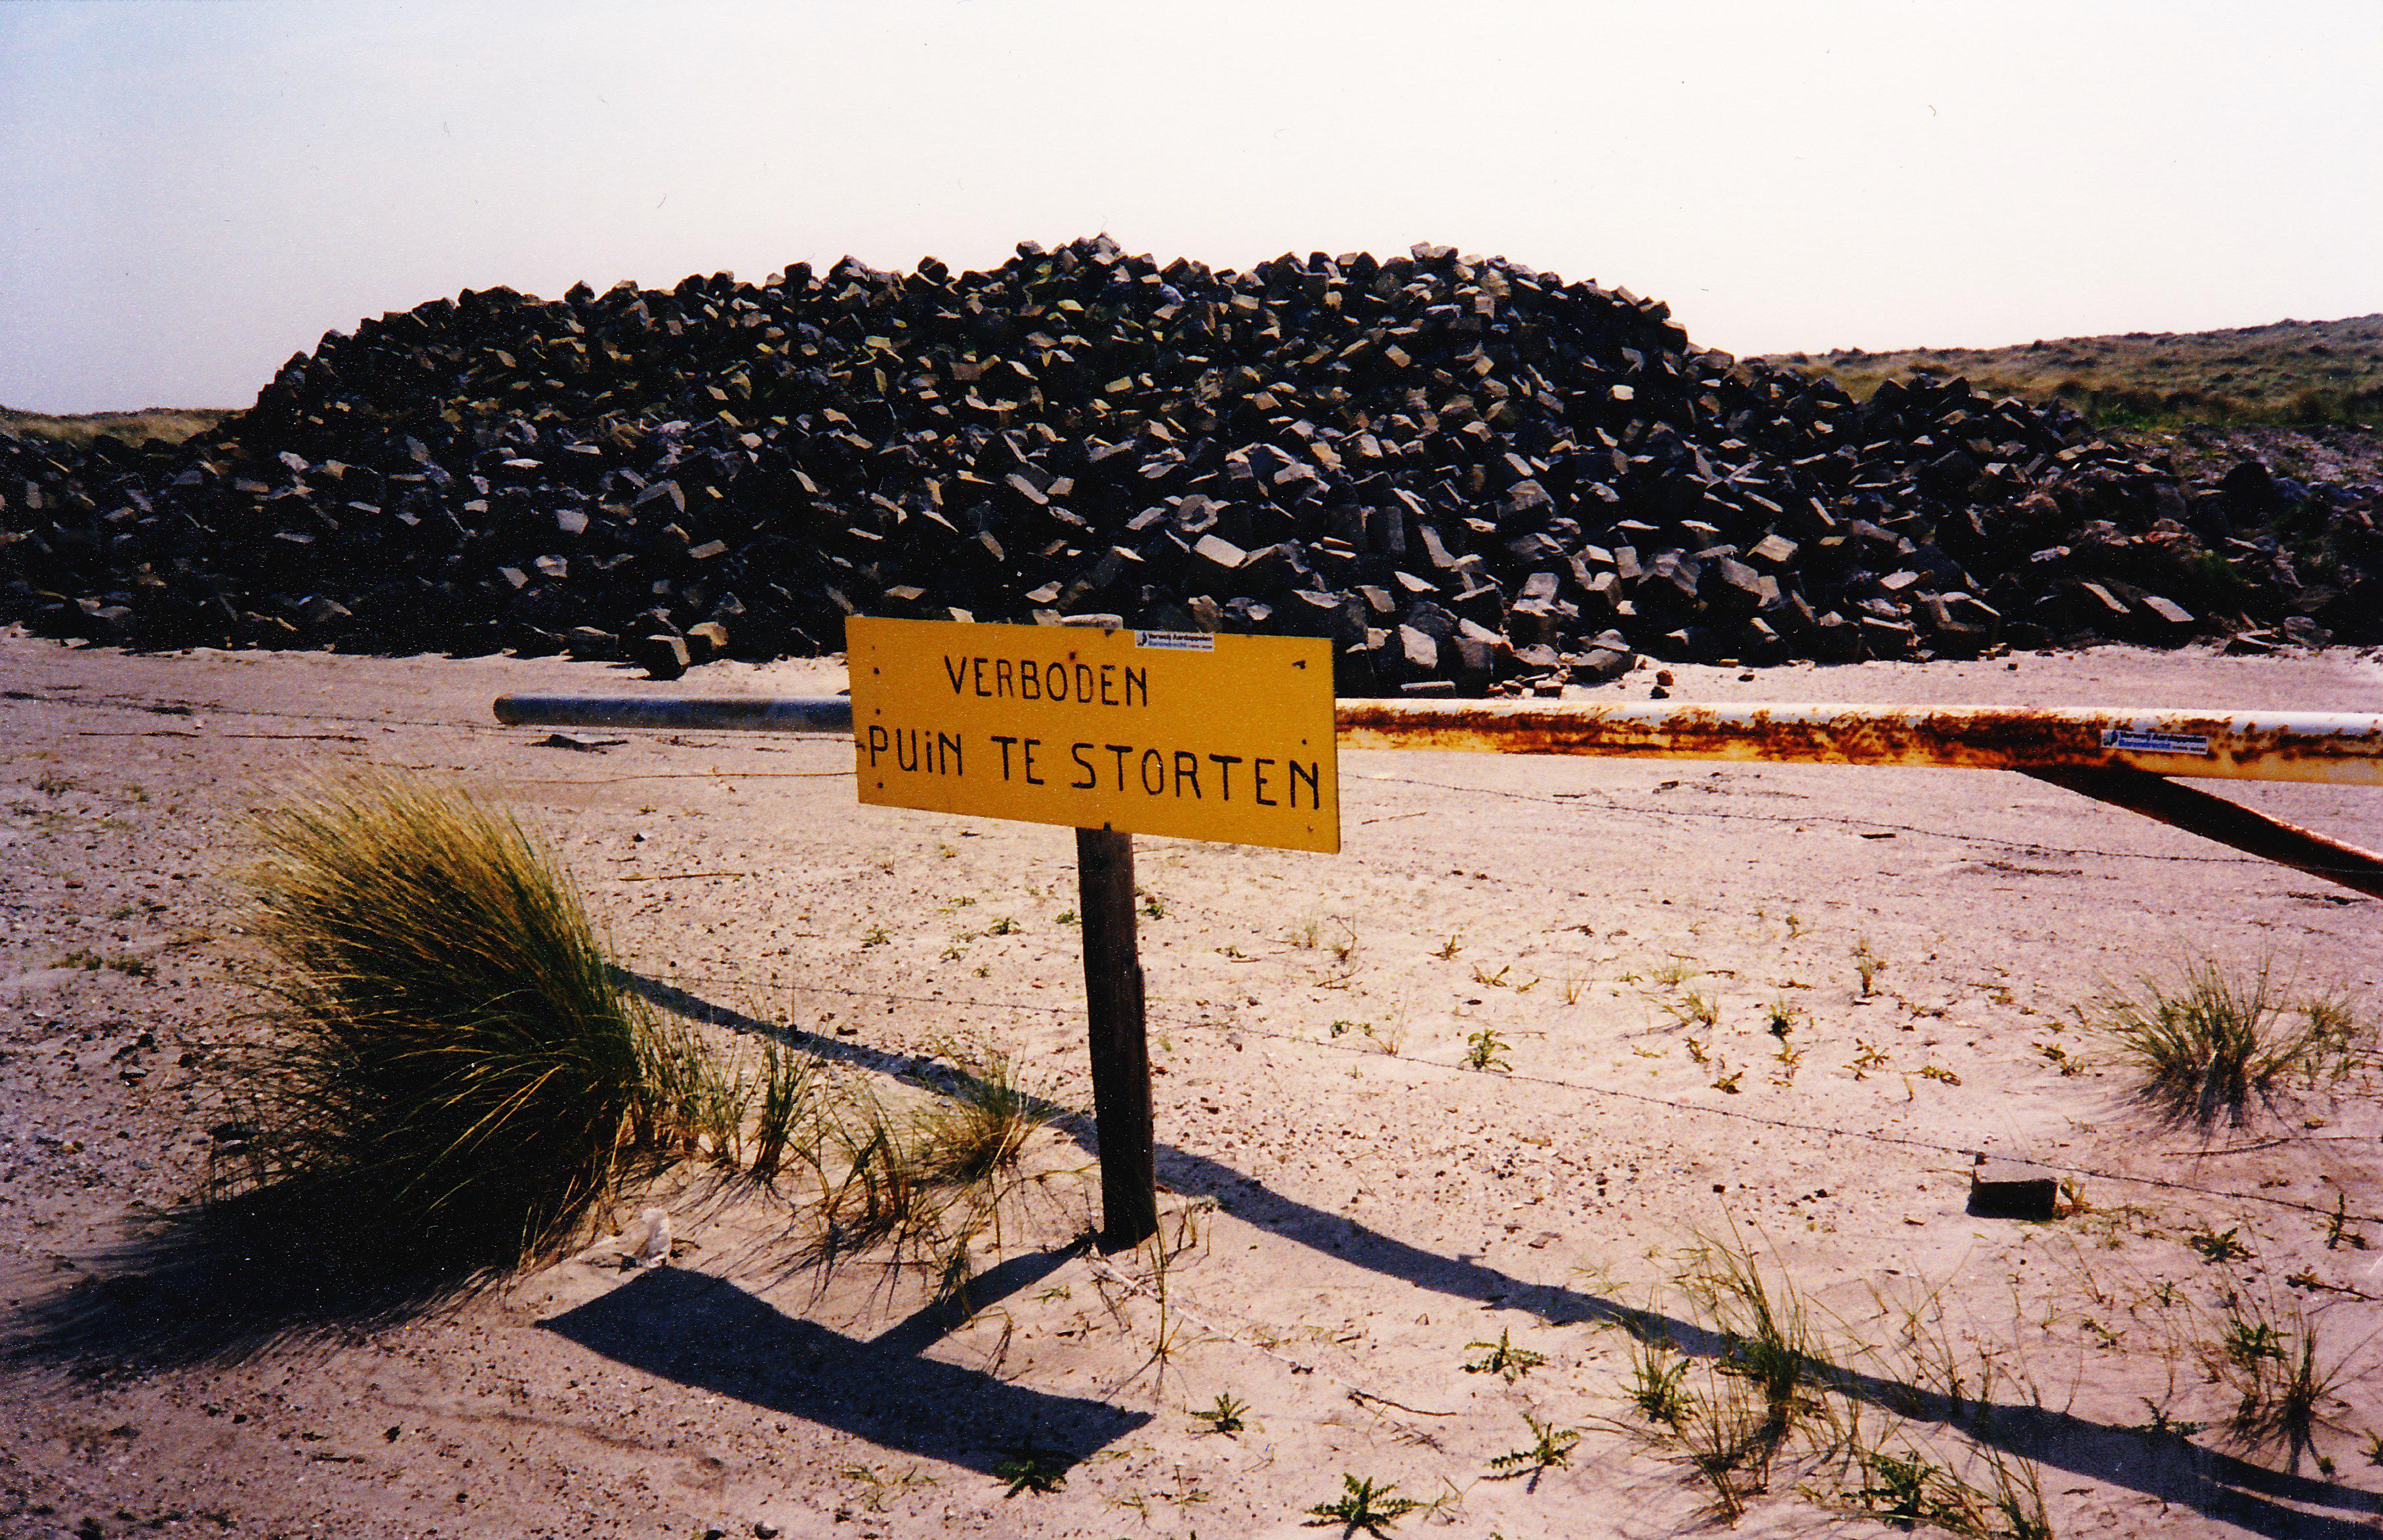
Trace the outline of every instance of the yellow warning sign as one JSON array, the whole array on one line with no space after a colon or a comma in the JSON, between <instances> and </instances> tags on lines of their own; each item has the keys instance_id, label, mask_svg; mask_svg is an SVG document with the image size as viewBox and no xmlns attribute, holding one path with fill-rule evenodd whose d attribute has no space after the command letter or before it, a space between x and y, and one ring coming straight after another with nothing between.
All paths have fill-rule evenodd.
<instances>
[{"instance_id":1,"label":"yellow warning sign","mask_svg":"<svg viewBox=\"0 0 2383 1540\"><path fill-rule=\"evenodd\" d=\"M846 637L859 800L863 803L1071 826L1336 853L1340 844L1330 644L1324 639L851 618Z\"/></svg>"}]
</instances>

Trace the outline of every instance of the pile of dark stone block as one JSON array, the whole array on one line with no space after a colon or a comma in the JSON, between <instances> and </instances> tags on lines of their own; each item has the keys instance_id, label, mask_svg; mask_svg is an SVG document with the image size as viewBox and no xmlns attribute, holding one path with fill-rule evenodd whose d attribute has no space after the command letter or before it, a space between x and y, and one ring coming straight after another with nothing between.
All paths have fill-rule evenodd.
<instances>
[{"instance_id":1,"label":"pile of dark stone block","mask_svg":"<svg viewBox=\"0 0 2383 1540\"><path fill-rule=\"evenodd\" d=\"M669 291L577 287L553 302L488 290L369 320L286 363L250 410L189 444L64 446L0 435L0 616L44 634L142 647L267 647L636 658L664 674L718 655L762 658L837 650L848 614L1024 622L1106 614L1136 627L1328 636L1343 694L1526 693L1615 677L1645 657L1741 663L1965 656L2106 638L2157 645L2222 637L2242 647L2383 641L2383 507L2374 487L2303 487L2250 464L2198 491L2057 406L1980 398L1959 380L1891 384L1858 404L1832 384L1694 347L1661 302L1437 246L1399 256L1281 257L1241 274L1127 255L1104 237L1019 254L992 272L794 266L761 286L692 277Z\"/></svg>"}]
</instances>

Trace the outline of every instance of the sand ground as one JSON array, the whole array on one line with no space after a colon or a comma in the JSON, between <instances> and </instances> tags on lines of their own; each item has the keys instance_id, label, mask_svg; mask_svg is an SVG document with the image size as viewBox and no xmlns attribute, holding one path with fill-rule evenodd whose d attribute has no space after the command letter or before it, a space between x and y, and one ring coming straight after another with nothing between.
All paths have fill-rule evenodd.
<instances>
[{"instance_id":1,"label":"sand ground","mask_svg":"<svg viewBox=\"0 0 2383 1540\"><path fill-rule=\"evenodd\" d=\"M1979 1474L1939 1372L1955 1362L1997 1453L2033 1461L2058 1534L2371 1534L2383 1503L2366 1437L2383 1420L2383 1119L2371 1068L2212 1137L2156 1127L2073 1019L2081 1001L2199 950L2383 1001L2376 903L2012 774L1362 753L1343 756L1345 851L1335 857L1145 838L1138 846L1167 1246L1105 1256L1083 1247L1098 1184L1071 1124L1038 1133L961 1312L933 1307L926 1276L862 1258L825 1278L802 1267L789 1198L691 1168L659 1189L682 1246L671 1266L624 1272L619 1238L460 1303L266 1342L191 1323L140 1368L108 1370L9 1327L32 1354L0 1371L0 1534L1049 1535L1289 1535L1352 1474L1430 1502L1393 1533L1651 1536L1710 1524L1710 1493L1631 1411L1632 1319L1670 1331L1702 1385L1713 1338L1670 1280L1699 1237L1739 1239L1794 1285L1863 1395L1870 1437ZM786 1033L852 1078L899 1089L957 1052L1003 1049L1053 1103L1088 1105L1072 844L1066 831L858 807L840 740L657 733L585 753L492 722L491 697L514 689L813 693L841 683L833 664L713 665L675 687L566 660L404 660L264 654L142 657L0 635L0 1299L20 1311L122 1271L127 1228L204 1180L226 1052L263 1030L236 885L243 817L312 773L367 763L462 776L550 832L647 992L726 1042ZM1680 672L1676 697L2383 709L2383 667L2346 652L2268 659L2101 650L1970 663ZM2204 1364L2228 1295L2351 1356L2311 1457L2133 1432L2154 1418L2221 1423L2232 1402ZM2083 1208L2049 1225L1976 1219L1963 1211L1975 1151L2032 1157L2072 1178ZM2383 795L2264 783L2228 794L2365 845L2383 845ZM1781 1467L1740 1531L1886 1533L1830 1509L1825 1472ZM1565 1466L1503 1480L1491 1460L1532 1442L1525 1416L1582 1434ZM1071 1463L1056 1492L1018 1491L993 1472L1028 1446ZM1545 1360L1513 1374L1467 1371L1501 1335ZM1247 1404L1244 1429L1218 1435L1190 1414L1228 1394ZM1464 1066L1479 1032L1495 1032L1507 1070ZM1647 673L1590 694L1643 697ZM2228 1230L2249 1256L2204 1261Z\"/></svg>"}]
</instances>

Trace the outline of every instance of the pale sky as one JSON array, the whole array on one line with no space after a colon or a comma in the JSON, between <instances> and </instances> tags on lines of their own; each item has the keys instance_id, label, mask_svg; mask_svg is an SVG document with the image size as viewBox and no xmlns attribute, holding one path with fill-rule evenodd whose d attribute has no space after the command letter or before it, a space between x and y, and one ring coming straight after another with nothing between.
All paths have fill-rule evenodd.
<instances>
[{"instance_id":1,"label":"pale sky","mask_svg":"<svg viewBox=\"0 0 2383 1540\"><path fill-rule=\"evenodd\" d=\"M1026 238L1050 243L1106 230L1129 250L1238 267L1289 251L1397 253L1424 239L1666 299L1698 342L1736 351L2005 344L2059 335L2217 327L2383 312L2383 4L1683 3L1411 4L1403 0L992 0L632 4L49 3L0 3L0 403L43 412L246 403L285 357L365 316L498 283L551 298L577 280L661 285L724 268L755 282L796 260L989 266Z\"/></svg>"}]
</instances>

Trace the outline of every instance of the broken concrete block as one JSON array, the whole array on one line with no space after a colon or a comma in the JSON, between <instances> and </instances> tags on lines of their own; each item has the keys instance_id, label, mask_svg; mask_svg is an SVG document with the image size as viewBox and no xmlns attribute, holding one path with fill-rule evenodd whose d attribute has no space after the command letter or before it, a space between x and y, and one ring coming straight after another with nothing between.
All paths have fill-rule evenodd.
<instances>
[{"instance_id":1,"label":"broken concrete block","mask_svg":"<svg viewBox=\"0 0 2383 1540\"><path fill-rule=\"evenodd\" d=\"M2009 1159L1990 1159L1973 1168L1967 1209L1972 1216L2041 1221L2053 1219L2058 1194L2057 1177L2043 1167Z\"/></svg>"}]
</instances>

